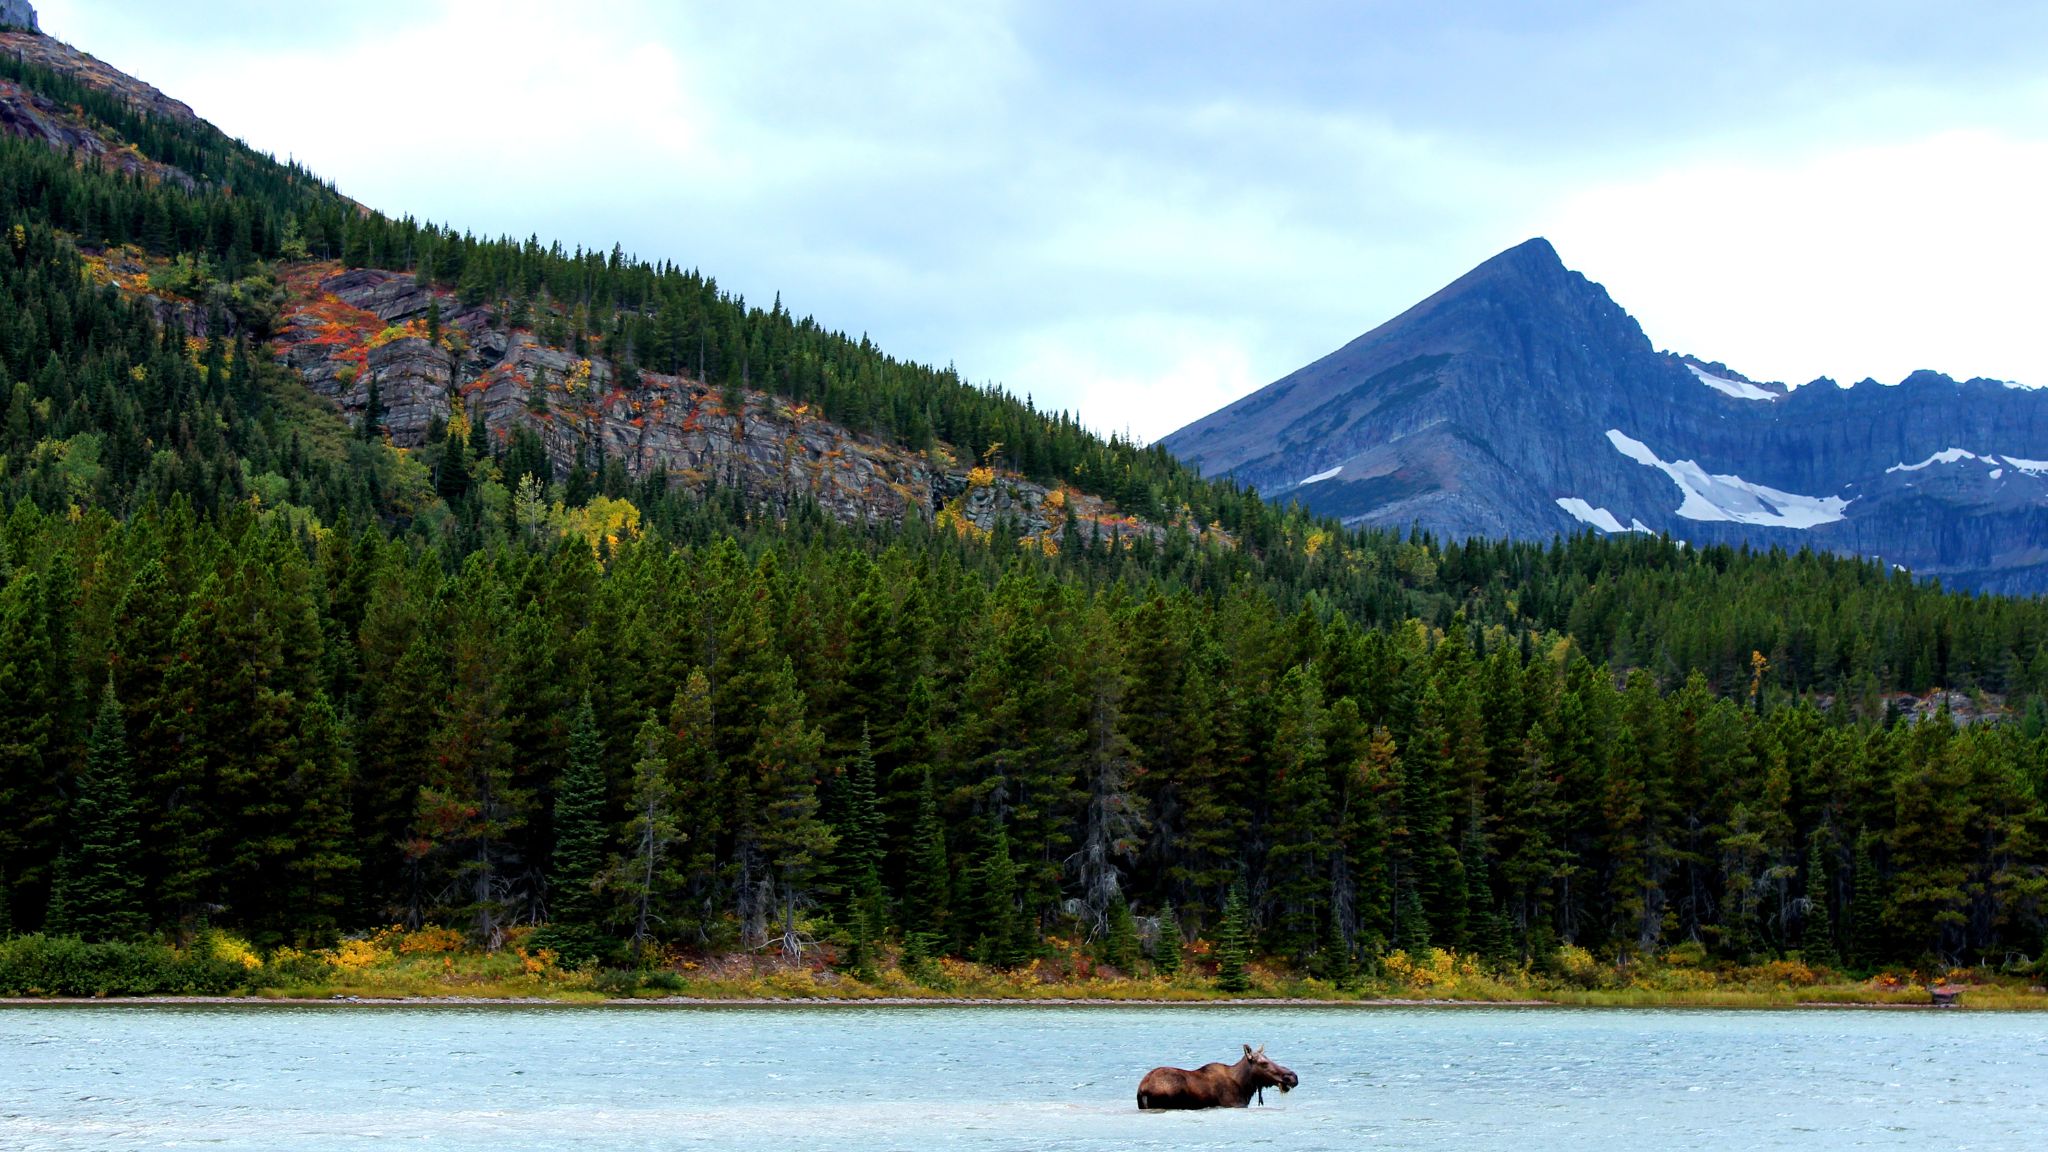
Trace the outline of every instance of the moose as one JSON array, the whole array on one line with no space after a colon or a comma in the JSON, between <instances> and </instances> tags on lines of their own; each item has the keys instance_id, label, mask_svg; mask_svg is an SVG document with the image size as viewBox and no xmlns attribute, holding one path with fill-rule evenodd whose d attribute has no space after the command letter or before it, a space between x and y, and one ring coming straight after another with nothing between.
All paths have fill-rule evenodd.
<instances>
[{"instance_id":1,"label":"moose","mask_svg":"<svg viewBox=\"0 0 2048 1152\"><path fill-rule=\"evenodd\" d=\"M1193 1070L1161 1066L1144 1075L1136 1094L1140 1110L1199 1109L1218 1107L1246 1108L1255 1094L1262 1096L1264 1087L1275 1086L1284 1093L1299 1085L1299 1076L1265 1056L1263 1045L1256 1049L1247 1044L1242 1059L1229 1066L1216 1061Z\"/></svg>"}]
</instances>

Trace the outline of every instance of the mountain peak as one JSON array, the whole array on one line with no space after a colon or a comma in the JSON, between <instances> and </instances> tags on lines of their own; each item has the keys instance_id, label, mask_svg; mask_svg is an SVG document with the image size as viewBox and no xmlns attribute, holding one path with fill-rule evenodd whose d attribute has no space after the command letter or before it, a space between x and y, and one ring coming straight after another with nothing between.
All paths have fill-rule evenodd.
<instances>
[{"instance_id":1,"label":"mountain peak","mask_svg":"<svg viewBox=\"0 0 2048 1152\"><path fill-rule=\"evenodd\" d=\"M7 27L32 31L40 31L37 15L33 5L24 0L0 0L0 27Z\"/></svg>"}]
</instances>

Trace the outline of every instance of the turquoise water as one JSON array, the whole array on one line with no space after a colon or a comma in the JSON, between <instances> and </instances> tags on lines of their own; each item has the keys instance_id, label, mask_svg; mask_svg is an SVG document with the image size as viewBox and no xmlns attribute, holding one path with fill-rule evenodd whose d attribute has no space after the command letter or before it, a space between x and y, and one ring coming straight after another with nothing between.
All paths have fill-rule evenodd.
<instances>
[{"instance_id":1,"label":"turquoise water","mask_svg":"<svg viewBox=\"0 0 2048 1152\"><path fill-rule=\"evenodd\" d=\"M0 1009L0 1148L13 1149L722 1149L1387 1149L1533 1152L1543 1149L2039 1149L2048 1146L2048 1017L1859 1011L1715 1012L1446 1009L899 1008L93 1007ZM1154 1064L1229 1059L1249 1041L1301 1075L1300 1089L1245 1111L1140 1115L1133 1106L1136 1080Z\"/></svg>"}]
</instances>

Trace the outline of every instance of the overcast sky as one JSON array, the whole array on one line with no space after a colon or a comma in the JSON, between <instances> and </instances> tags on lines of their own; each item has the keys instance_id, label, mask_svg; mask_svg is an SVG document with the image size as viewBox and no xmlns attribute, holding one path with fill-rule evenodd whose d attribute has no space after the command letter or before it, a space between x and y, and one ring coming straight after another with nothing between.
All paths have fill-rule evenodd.
<instances>
[{"instance_id":1,"label":"overcast sky","mask_svg":"<svg viewBox=\"0 0 2048 1152\"><path fill-rule=\"evenodd\" d=\"M2048 6L2040 3L1689 3L1142 2L534 3L515 1L43 0L44 29L162 88L250 144L301 160L371 206L475 229L628 250L699 267L763 305L771 296L890 350L1079 411L1088 424L1153 439L1320 356L1404 309L1491 254L1539 234L1634 313L1658 346L1720 360L1757 379L1898 379L1920 367L2048 385Z\"/></svg>"}]
</instances>

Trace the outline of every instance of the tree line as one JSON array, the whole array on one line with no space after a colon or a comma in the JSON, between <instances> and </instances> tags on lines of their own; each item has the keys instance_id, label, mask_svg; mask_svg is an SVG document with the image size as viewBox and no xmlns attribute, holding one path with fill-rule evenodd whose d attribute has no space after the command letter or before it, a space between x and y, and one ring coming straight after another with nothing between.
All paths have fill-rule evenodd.
<instances>
[{"instance_id":1,"label":"tree line","mask_svg":"<svg viewBox=\"0 0 2048 1152\"><path fill-rule=\"evenodd\" d=\"M0 852L12 925L132 932L232 925L266 944L317 942L369 924L453 922L489 946L515 923L549 924L572 947L803 948L830 935L1021 964L1061 925L1103 935L1117 915L1173 907L1187 932L1212 931L1233 888L1242 887L1258 946L1308 967L1343 967L1390 948L1451 947L1513 961L1570 942L1623 959L1693 940L1735 959L1797 951L1864 964L2034 956L2041 945L2048 741L2037 724L1868 719L1782 690L1760 652L1739 692L1717 694L1698 671L1673 681L1592 659L1566 634L1451 621L1366 628L1312 596L1290 610L1250 580L1203 591L1135 577L1080 579L1044 555L1001 556L943 533L878 540L767 527L682 544L655 533L592 545L575 537L475 553L454 566L374 530L313 532L249 514L200 519L178 504L129 518L46 516L22 502L8 519L0 630L0 797L10 814Z\"/></svg>"}]
</instances>

